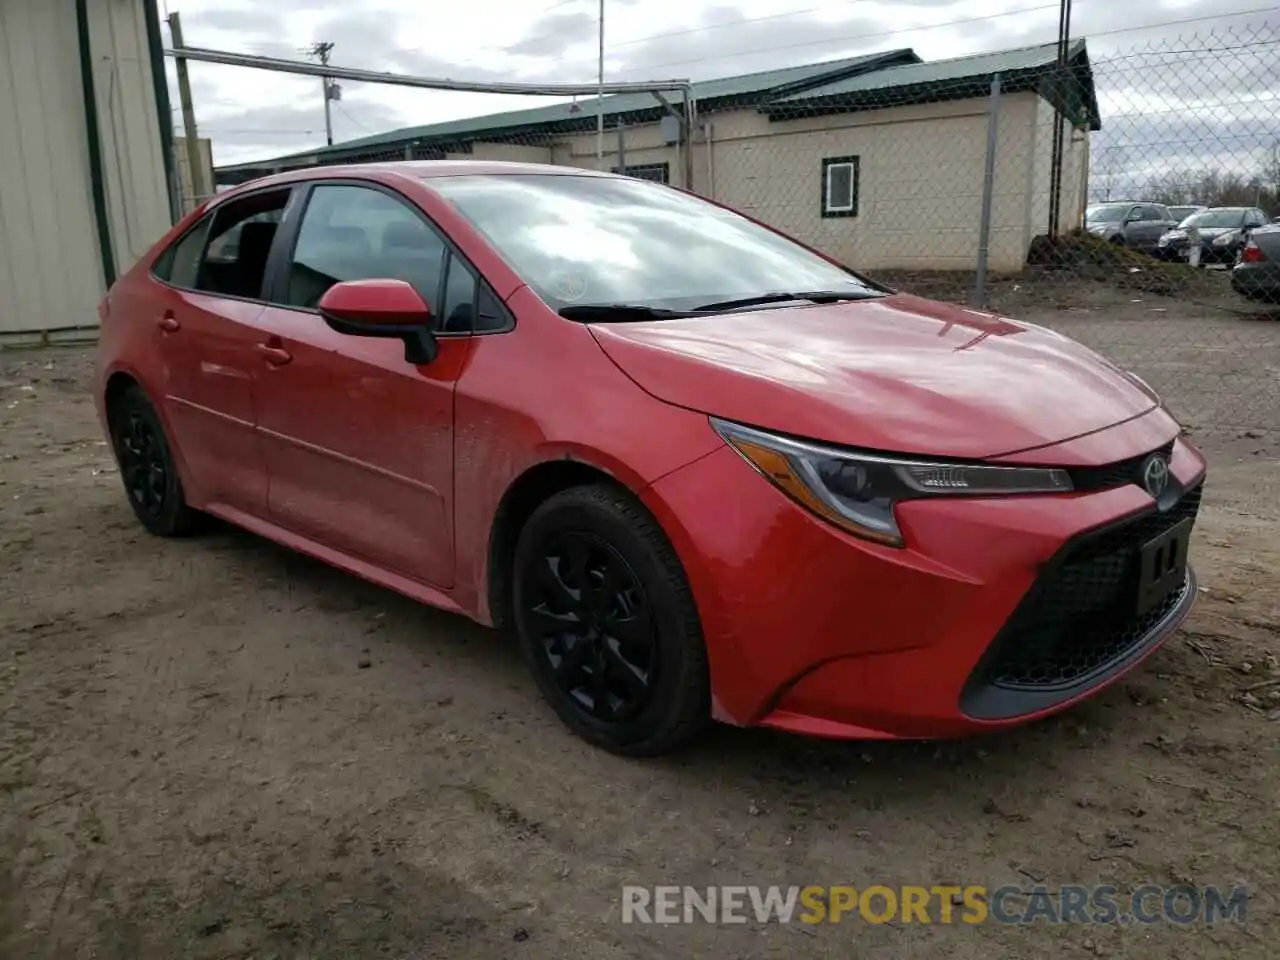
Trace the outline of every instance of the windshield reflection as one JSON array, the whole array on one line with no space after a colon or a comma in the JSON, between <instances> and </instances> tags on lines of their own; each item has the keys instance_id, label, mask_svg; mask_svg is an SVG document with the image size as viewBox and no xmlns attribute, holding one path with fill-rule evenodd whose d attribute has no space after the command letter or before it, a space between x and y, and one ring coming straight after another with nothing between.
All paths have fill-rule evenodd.
<instances>
[{"instance_id":1,"label":"windshield reflection","mask_svg":"<svg viewBox=\"0 0 1280 960\"><path fill-rule=\"evenodd\" d=\"M790 241L738 215L666 186L640 181L590 176L522 174L518 175L440 177L428 184L450 201L489 240L543 300L556 309L569 305L624 303L685 310L703 302L759 295L777 291L873 291L855 276Z\"/></svg>"}]
</instances>

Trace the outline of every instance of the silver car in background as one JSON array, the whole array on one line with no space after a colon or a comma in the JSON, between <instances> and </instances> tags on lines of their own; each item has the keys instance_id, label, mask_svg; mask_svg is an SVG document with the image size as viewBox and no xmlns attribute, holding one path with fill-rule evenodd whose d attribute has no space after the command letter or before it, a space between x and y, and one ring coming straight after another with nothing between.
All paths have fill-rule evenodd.
<instances>
[{"instance_id":1,"label":"silver car in background","mask_svg":"<svg viewBox=\"0 0 1280 960\"><path fill-rule=\"evenodd\" d=\"M1163 204L1127 201L1123 202L1111 202L1092 205L1086 209L1085 228L1089 233L1107 241L1151 253L1157 250L1160 237L1177 225L1170 210Z\"/></svg>"}]
</instances>

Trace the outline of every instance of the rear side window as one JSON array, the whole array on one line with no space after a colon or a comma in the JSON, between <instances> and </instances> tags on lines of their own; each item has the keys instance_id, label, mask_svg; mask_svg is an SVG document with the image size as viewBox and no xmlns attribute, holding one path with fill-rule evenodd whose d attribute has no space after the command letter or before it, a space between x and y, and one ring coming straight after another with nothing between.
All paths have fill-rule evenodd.
<instances>
[{"instance_id":1,"label":"rear side window","mask_svg":"<svg viewBox=\"0 0 1280 960\"><path fill-rule=\"evenodd\" d=\"M176 286L186 288L194 288L210 225L211 218L206 217L163 252L152 270L158 277Z\"/></svg>"},{"instance_id":2,"label":"rear side window","mask_svg":"<svg viewBox=\"0 0 1280 960\"><path fill-rule=\"evenodd\" d=\"M201 260L195 284L196 289L210 293L255 299L261 298L268 258L290 193L288 189L251 195L222 205L215 211L208 233L208 242Z\"/></svg>"}]
</instances>

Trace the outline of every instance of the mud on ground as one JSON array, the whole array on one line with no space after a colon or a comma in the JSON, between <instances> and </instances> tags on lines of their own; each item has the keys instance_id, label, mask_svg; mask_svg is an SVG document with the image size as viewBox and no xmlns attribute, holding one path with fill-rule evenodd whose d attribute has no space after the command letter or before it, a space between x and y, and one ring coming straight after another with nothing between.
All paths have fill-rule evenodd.
<instances>
[{"instance_id":1,"label":"mud on ground","mask_svg":"<svg viewBox=\"0 0 1280 960\"><path fill-rule=\"evenodd\" d=\"M225 526L193 541L163 541L147 535L133 521L86 395L89 353L66 350L0 354L0 940L1 958L654 957L1024 958L1094 956L1134 958L1275 957L1280 939L1280 681L1280 610L1280 472L1268 439L1231 432L1204 441L1216 461L1192 552L1205 587L1188 626L1131 678L1080 709L1011 734L947 744L836 744L721 728L676 757L643 764L610 757L570 737L540 700L513 647L490 631L421 606ZM1030 928L845 924L642 927L619 922L621 884L1020 884L1248 884L1246 924Z\"/></svg>"}]
</instances>

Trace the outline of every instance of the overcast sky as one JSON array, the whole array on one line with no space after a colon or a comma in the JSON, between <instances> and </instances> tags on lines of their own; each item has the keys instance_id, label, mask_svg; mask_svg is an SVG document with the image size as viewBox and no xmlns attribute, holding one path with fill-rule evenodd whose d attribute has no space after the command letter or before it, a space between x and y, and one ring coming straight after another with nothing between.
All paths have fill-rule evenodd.
<instances>
[{"instance_id":1,"label":"overcast sky","mask_svg":"<svg viewBox=\"0 0 1280 960\"><path fill-rule=\"evenodd\" d=\"M606 0L605 69L607 79L710 78L908 46L929 60L1049 42L1057 38L1056 0L712 0ZM314 41L332 40L335 65L463 79L595 82L598 0L364 0L358 5L328 0L166 0L167 11L180 11L186 44L297 59ZM1250 145L1280 134L1275 118L1280 112L1280 17L1258 0L1075 0L1072 34L1087 38L1098 73L1105 115L1122 114L1131 128L1146 114L1166 115L1188 97L1206 100L1203 111L1221 113L1224 137L1248 135ZM193 62L191 69L200 134L212 138L216 164L277 156L325 143L320 80ZM452 93L347 83L333 116L336 142L403 127L550 103L544 98ZM1134 56L1142 51L1203 49L1211 32L1214 46L1240 46L1235 51L1191 57L1179 83L1171 84L1170 54Z\"/></svg>"}]
</instances>

